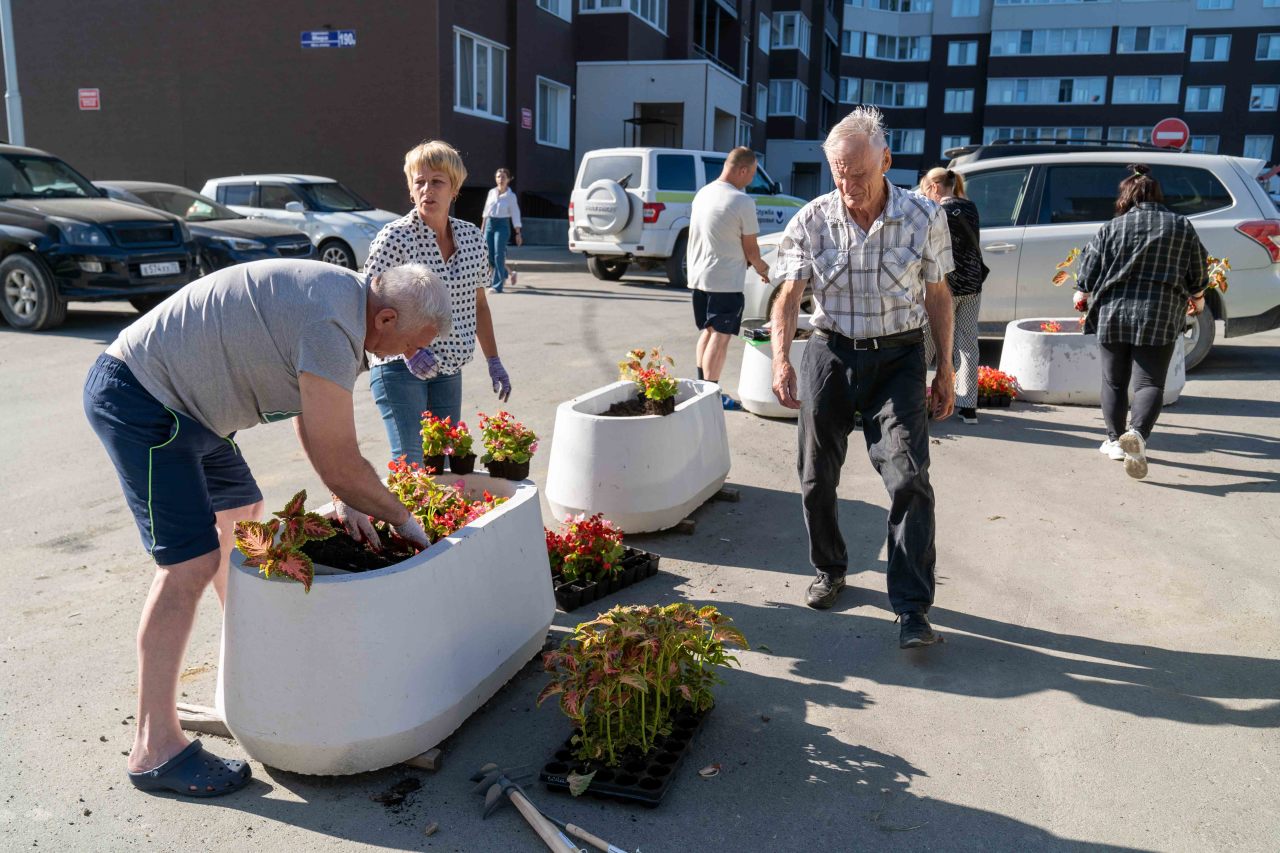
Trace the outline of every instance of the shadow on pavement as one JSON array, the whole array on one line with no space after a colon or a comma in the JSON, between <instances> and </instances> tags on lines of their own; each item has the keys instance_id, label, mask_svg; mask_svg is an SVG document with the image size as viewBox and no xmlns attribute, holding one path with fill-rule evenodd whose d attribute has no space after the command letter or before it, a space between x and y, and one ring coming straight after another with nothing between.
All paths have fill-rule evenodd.
<instances>
[{"instance_id":1,"label":"shadow on pavement","mask_svg":"<svg viewBox=\"0 0 1280 853\"><path fill-rule=\"evenodd\" d=\"M520 296L529 295L537 295L559 297L595 299L605 299L619 301L677 302L687 300L678 294L665 297L655 296L645 296L629 293L620 293L610 290L588 290L576 288L562 288L544 287L533 284L521 283L517 286L508 285L502 294L497 295L489 294L488 299L500 299L510 295ZM665 290L668 288L655 286L651 288L642 288L657 291Z\"/></svg>"},{"instance_id":2,"label":"shadow on pavement","mask_svg":"<svg viewBox=\"0 0 1280 853\"><path fill-rule=\"evenodd\" d=\"M119 332L142 315L132 312L86 309L73 307L69 311L65 323L55 328L39 332L31 332L15 329L0 321L0 334L37 335L48 337L67 337L98 341L104 344L108 344L115 340Z\"/></svg>"}]
</instances>

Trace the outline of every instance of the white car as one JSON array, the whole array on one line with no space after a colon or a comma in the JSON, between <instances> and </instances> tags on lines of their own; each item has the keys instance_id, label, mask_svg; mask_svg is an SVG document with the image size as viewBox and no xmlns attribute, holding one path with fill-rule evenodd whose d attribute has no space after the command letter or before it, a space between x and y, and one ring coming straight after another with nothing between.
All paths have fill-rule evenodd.
<instances>
[{"instance_id":1,"label":"white car","mask_svg":"<svg viewBox=\"0 0 1280 853\"><path fill-rule=\"evenodd\" d=\"M250 218L270 220L288 225L306 233L317 248L321 260L352 269L360 269L367 259L370 243L382 226L398 218L399 214L374 208L354 192L333 179L300 174L263 174L216 178L206 181L201 193Z\"/></svg>"},{"instance_id":2,"label":"white car","mask_svg":"<svg viewBox=\"0 0 1280 853\"><path fill-rule=\"evenodd\" d=\"M982 255L991 272L984 284L979 328L985 336L1002 337L1007 322L1032 317L1073 317L1070 283L1055 288L1051 280L1072 247L1084 247L1104 222L1112 218L1118 185L1133 163L1148 164L1165 192L1167 207L1188 217L1211 255L1231 260L1228 293L1207 292L1208 311L1187 321L1186 367L1198 365L1211 349L1220 320L1228 338L1280 327L1280 213L1255 178L1266 167L1262 160L1154 149L1009 144L983 146L958 152L950 167L965 177L967 194L980 210ZM745 278L746 316L765 318L782 281L776 275L767 286L750 270ZM762 256L772 267L779 236L760 239Z\"/></svg>"},{"instance_id":3,"label":"white car","mask_svg":"<svg viewBox=\"0 0 1280 853\"><path fill-rule=\"evenodd\" d=\"M691 204L696 191L720 176L727 156L723 153L669 148L631 147L588 151L583 158L571 196L569 211L569 250L587 256L588 268L599 280L619 280L632 265L645 270L663 267L671 284L683 287L687 282L686 248ZM744 190L755 200L761 235L782 230L805 201L782 193L763 168L759 168L753 182Z\"/></svg>"}]
</instances>

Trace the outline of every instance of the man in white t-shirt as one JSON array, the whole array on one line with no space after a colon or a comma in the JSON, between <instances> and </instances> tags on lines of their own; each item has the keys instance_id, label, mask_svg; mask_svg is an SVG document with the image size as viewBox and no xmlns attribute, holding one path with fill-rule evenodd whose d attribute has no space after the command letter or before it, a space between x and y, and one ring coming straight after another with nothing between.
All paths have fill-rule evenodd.
<instances>
[{"instance_id":1,"label":"man in white t-shirt","mask_svg":"<svg viewBox=\"0 0 1280 853\"><path fill-rule=\"evenodd\" d=\"M692 291L695 323L701 331L696 350L698 378L718 383L731 338L739 332L744 306L744 277L748 264L767 282L770 270L761 258L756 236L759 232L755 202L743 191L754 179L757 169L755 152L745 146L730 151L720 177L699 190L692 203L688 245L689 287ZM727 411L741 409L741 403L721 392L722 404Z\"/></svg>"}]
</instances>

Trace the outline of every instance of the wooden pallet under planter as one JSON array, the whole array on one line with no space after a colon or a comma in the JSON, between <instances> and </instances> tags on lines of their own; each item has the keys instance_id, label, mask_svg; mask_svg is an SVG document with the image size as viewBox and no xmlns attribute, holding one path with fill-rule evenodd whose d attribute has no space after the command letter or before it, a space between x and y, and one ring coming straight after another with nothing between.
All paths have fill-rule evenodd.
<instances>
[{"instance_id":1,"label":"wooden pallet under planter","mask_svg":"<svg viewBox=\"0 0 1280 853\"><path fill-rule=\"evenodd\" d=\"M652 808L658 806L671 787L677 770L691 749L693 741L713 707L701 712L686 708L673 715L671 734L659 737L647 754L624 754L618 766L610 768L597 761L583 761L574 757L572 734L540 771L539 778L550 790L569 791L568 775L573 771L581 775L596 771L586 793L594 797L640 803Z\"/></svg>"},{"instance_id":2,"label":"wooden pallet under planter","mask_svg":"<svg viewBox=\"0 0 1280 853\"><path fill-rule=\"evenodd\" d=\"M620 571L607 578L582 584L575 582L558 582L554 584L555 597L558 609L569 612L656 574L659 568L660 555L626 546Z\"/></svg>"}]
</instances>

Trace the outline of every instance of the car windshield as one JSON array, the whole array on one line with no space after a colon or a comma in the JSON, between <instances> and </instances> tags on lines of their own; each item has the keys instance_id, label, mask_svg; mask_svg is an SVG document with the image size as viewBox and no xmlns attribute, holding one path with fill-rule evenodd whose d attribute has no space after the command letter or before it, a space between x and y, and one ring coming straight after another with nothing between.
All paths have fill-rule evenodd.
<instances>
[{"instance_id":1,"label":"car windshield","mask_svg":"<svg viewBox=\"0 0 1280 853\"><path fill-rule=\"evenodd\" d=\"M299 184L295 186L306 199L309 208L323 212L341 212L371 210L373 206L337 181L311 184Z\"/></svg>"},{"instance_id":2,"label":"car windshield","mask_svg":"<svg viewBox=\"0 0 1280 853\"><path fill-rule=\"evenodd\" d=\"M190 222L203 222L245 218L213 200L193 192L184 192L165 190L155 191L135 191L136 195L149 205L179 216Z\"/></svg>"},{"instance_id":3,"label":"car windshield","mask_svg":"<svg viewBox=\"0 0 1280 853\"><path fill-rule=\"evenodd\" d=\"M55 158L21 155L0 155L0 198L36 199L41 198L99 198L103 195L86 179L65 163Z\"/></svg>"}]
</instances>

